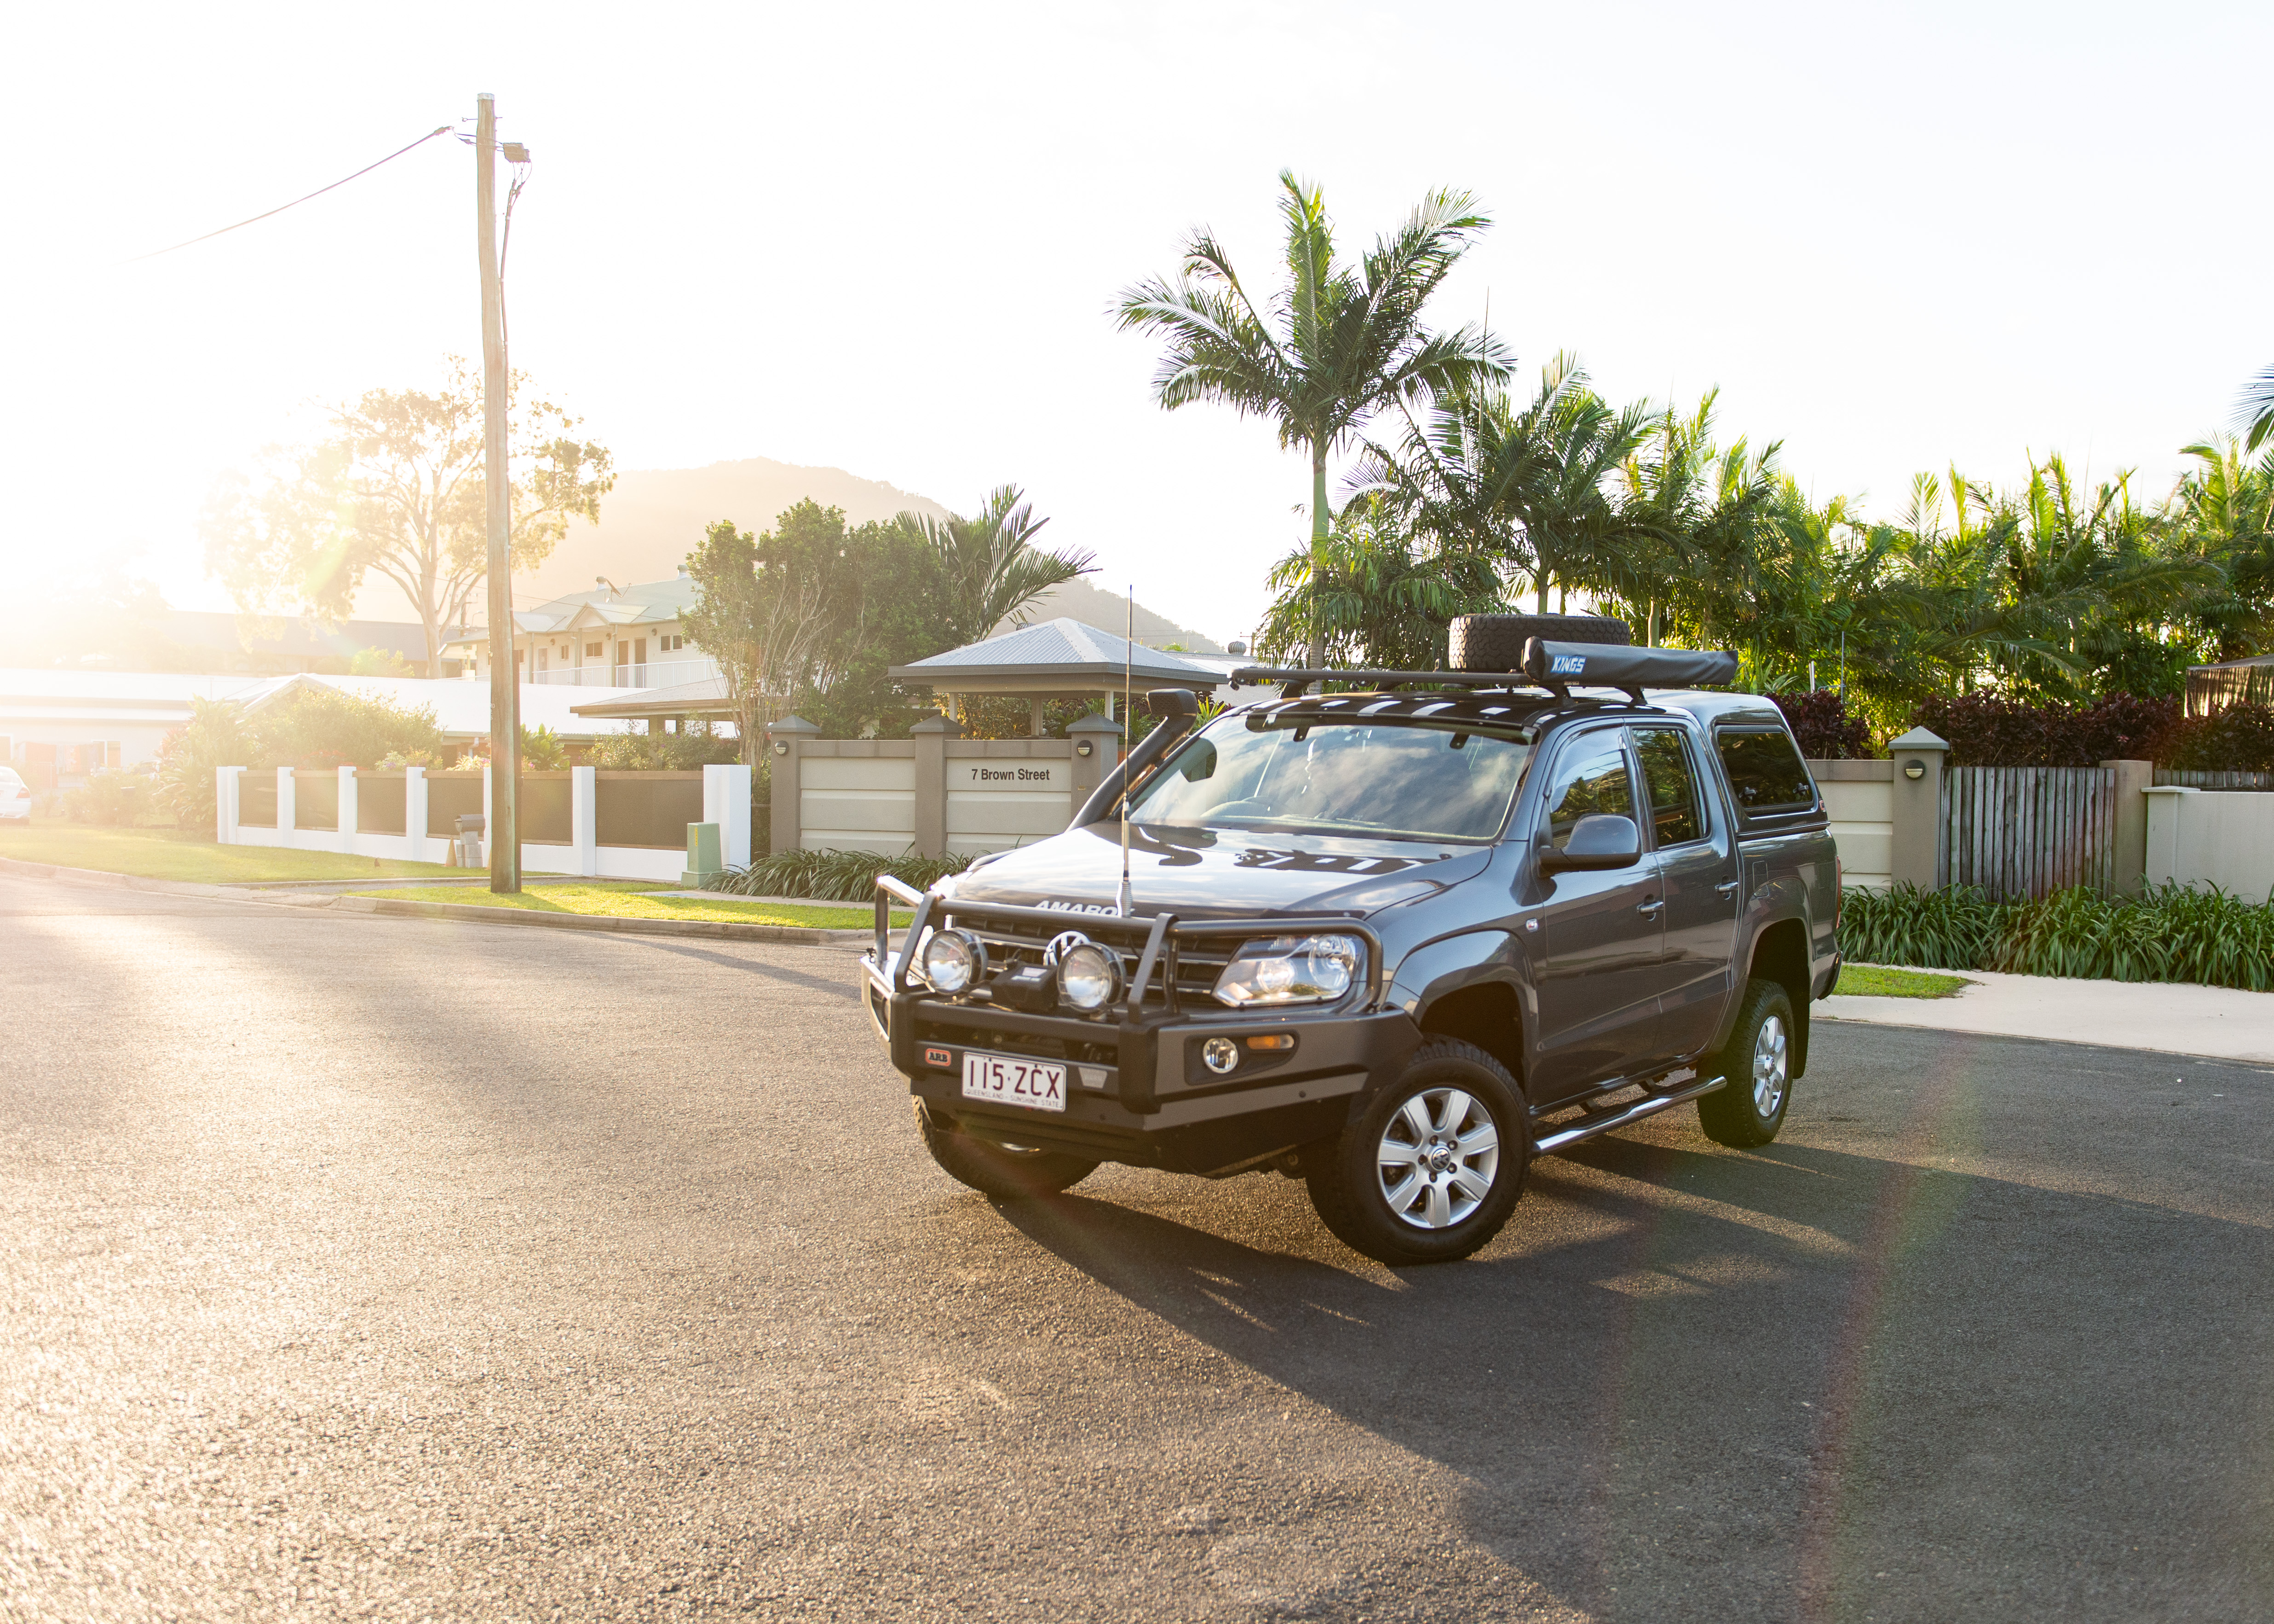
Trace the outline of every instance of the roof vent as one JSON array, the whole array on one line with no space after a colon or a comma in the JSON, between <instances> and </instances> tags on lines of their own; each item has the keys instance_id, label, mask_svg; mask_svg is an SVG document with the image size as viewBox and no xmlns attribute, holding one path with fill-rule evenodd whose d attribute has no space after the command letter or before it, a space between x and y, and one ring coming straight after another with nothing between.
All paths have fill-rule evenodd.
<instances>
[{"instance_id":1,"label":"roof vent","mask_svg":"<svg viewBox=\"0 0 2274 1624\"><path fill-rule=\"evenodd\" d=\"M595 575L595 584L607 592L612 599L618 595L619 589L605 576Z\"/></svg>"}]
</instances>

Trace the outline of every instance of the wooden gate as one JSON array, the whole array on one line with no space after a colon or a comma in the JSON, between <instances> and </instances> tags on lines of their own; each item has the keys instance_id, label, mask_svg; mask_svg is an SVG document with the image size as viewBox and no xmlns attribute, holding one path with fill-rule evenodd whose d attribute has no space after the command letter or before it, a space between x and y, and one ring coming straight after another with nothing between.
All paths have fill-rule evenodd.
<instances>
[{"instance_id":1,"label":"wooden gate","mask_svg":"<svg viewBox=\"0 0 2274 1624\"><path fill-rule=\"evenodd\" d=\"M1946 884L1979 886L1996 900L2037 898L2058 889L2082 884L2105 892L2112 886L2116 774L2112 768L1955 767L1946 772L1943 786L1944 839L1943 865Z\"/></svg>"}]
</instances>

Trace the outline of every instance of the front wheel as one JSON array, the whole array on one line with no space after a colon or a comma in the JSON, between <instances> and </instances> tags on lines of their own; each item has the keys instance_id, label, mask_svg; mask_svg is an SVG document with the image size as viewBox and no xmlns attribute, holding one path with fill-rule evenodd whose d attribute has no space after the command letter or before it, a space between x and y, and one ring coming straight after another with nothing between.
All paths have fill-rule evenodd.
<instances>
[{"instance_id":1,"label":"front wheel","mask_svg":"<svg viewBox=\"0 0 2274 1624\"><path fill-rule=\"evenodd\" d=\"M1789 1106L1791 1091L1789 1067L1794 1017L1788 995L1780 983L1757 978L1749 982L1738 1019L1728 1043L1712 1063L1728 1079L1725 1086L1698 1099L1700 1124L1707 1137L1721 1144L1739 1148L1758 1147L1776 1139Z\"/></svg>"},{"instance_id":2,"label":"front wheel","mask_svg":"<svg viewBox=\"0 0 2274 1624\"><path fill-rule=\"evenodd\" d=\"M1378 1095L1359 1119L1338 1137L1310 1147L1306 1153L1306 1184L1313 1205L1329 1230L1356 1251L1392 1266L1449 1261L1470 1256L1502 1228L1520 1195L1530 1154L1529 1119L1514 1081L1492 1056L1467 1042L1436 1038L1419 1050L1397 1081Z\"/></svg>"},{"instance_id":3,"label":"front wheel","mask_svg":"<svg viewBox=\"0 0 2274 1624\"><path fill-rule=\"evenodd\" d=\"M972 1136L953 1119L933 1112L925 1101L914 1101L917 1123L930 1153L941 1168L953 1177L997 1200L1022 1200L1058 1192L1079 1182L1096 1169L1098 1162L1068 1154L998 1144Z\"/></svg>"}]
</instances>

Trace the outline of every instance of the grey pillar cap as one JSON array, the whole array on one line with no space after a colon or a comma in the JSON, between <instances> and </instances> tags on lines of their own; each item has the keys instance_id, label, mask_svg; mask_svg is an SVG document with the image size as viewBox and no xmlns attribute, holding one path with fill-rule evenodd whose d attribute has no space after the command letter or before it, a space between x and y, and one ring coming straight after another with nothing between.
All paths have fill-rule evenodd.
<instances>
[{"instance_id":1,"label":"grey pillar cap","mask_svg":"<svg viewBox=\"0 0 2274 1624\"><path fill-rule=\"evenodd\" d=\"M817 726L794 715L791 715L775 722L767 725L764 731L770 735L779 733L809 736L818 736L820 730Z\"/></svg>"},{"instance_id":2,"label":"grey pillar cap","mask_svg":"<svg viewBox=\"0 0 2274 1624\"><path fill-rule=\"evenodd\" d=\"M1090 712L1066 725L1067 734L1106 734L1119 737L1125 731L1121 724L1100 713Z\"/></svg>"},{"instance_id":3,"label":"grey pillar cap","mask_svg":"<svg viewBox=\"0 0 2274 1624\"><path fill-rule=\"evenodd\" d=\"M944 733L952 737L962 737L964 733L961 724L938 711L934 711L923 719L914 724L910 728L911 734L927 734Z\"/></svg>"},{"instance_id":4,"label":"grey pillar cap","mask_svg":"<svg viewBox=\"0 0 2274 1624\"><path fill-rule=\"evenodd\" d=\"M1897 751L1947 751L1951 747L1947 741L1922 726L1914 728L1889 741L1888 748L1891 753Z\"/></svg>"}]
</instances>

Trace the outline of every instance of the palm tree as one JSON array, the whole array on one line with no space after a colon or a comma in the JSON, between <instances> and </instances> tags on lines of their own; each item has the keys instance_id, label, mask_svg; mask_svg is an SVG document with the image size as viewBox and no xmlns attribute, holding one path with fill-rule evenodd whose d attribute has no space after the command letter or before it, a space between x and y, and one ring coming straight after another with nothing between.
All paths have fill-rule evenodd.
<instances>
[{"instance_id":1,"label":"palm tree","mask_svg":"<svg viewBox=\"0 0 2274 1624\"><path fill-rule=\"evenodd\" d=\"M1449 621L1458 614L1492 610L1500 603L1500 581L1489 558L1476 551L1435 545L1405 530L1385 496L1374 492L1349 502L1338 515L1324 546L1298 545L1274 566L1268 581L1276 595L1259 635L1258 658L1271 661L1309 643L1314 669L1328 661L1402 669L1442 669L1446 659Z\"/></svg>"},{"instance_id":2,"label":"palm tree","mask_svg":"<svg viewBox=\"0 0 2274 1624\"><path fill-rule=\"evenodd\" d=\"M2274 434L2274 366L2269 366L2246 385L2237 410L2237 423L2245 436L2245 452L2254 453Z\"/></svg>"},{"instance_id":3,"label":"palm tree","mask_svg":"<svg viewBox=\"0 0 2274 1624\"><path fill-rule=\"evenodd\" d=\"M1034 538L1049 522L1034 516L1019 487L1006 484L992 492L977 516L951 515L941 521L907 511L898 515L897 524L928 545L937 560L946 599L944 617L959 644L983 640L1005 620L1023 625L1028 607L1042 592L1093 569L1093 554L1046 553L1034 545Z\"/></svg>"},{"instance_id":4,"label":"palm tree","mask_svg":"<svg viewBox=\"0 0 2274 1624\"><path fill-rule=\"evenodd\" d=\"M1165 347L1152 387L1164 410L1207 399L1276 423L1282 447L1300 447L1312 461L1312 546L1322 570L1331 522L1327 493L1326 459L1375 413L1392 405L1405 408L1503 376L1507 368L1487 335L1465 326L1449 335L1432 334L1422 323L1423 307L1476 235L1490 224L1466 192L1431 192L1396 232L1379 238L1358 267L1338 265L1321 189L1281 171L1288 280L1259 308L1217 241L1204 229L1188 239L1178 280L1150 279L1124 290L1118 303L1119 327L1159 335ZM1323 659L1324 628L1309 638L1312 665Z\"/></svg>"},{"instance_id":5,"label":"palm tree","mask_svg":"<svg viewBox=\"0 0 2274 1624\"><path fill-rule=\"evenodd\" d=\"M1382 491L1419 527L1437 535L1445 546L1479 549L1499 560L1511 574L1530 576L1544 613L1551 586L1598 585L1645 537L1605 490L1607 483L1650 431L1654 415L1640 402L1615 410L1593 392L1575 357L1561 353L1543 370L1540 389L1521 407L1497 387L1463 387L1409 427L1402 447L1395 452L1374 444L1356 473L1360 488Z\"/></svg>"}]
</instances>

